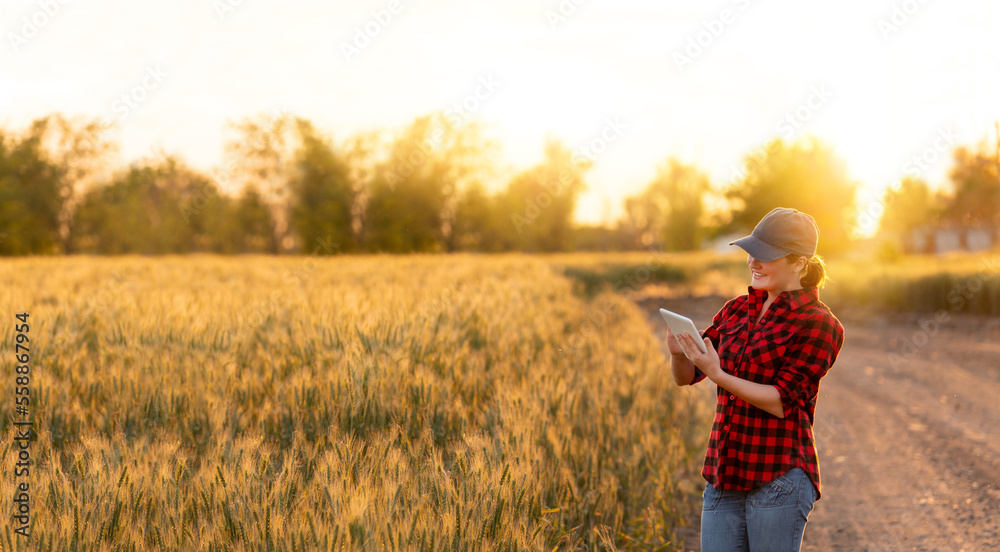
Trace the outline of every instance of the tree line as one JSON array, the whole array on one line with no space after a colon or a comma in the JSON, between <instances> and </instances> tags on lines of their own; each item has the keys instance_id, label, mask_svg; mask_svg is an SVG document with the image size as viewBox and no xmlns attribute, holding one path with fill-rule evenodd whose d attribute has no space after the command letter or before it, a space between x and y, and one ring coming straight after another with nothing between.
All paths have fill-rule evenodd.
<instances>
[{"instance_id":1,"label":"tree line","mask_svg":"<svg viewBox=\"0 0 1000 552\"><path fill-rule=\"evenodd\" d=\"M952 152L952 165L948 173L949 187L933 187L914 170L910 170L899 185L888 190L882 200L886 212L880 223L883 235L894 237L901 251L907 253L933 253L935 246L934 234L937 229L948 228L956 231L963 246L968 248L966 230L977 229L988 234L991 249L1000 247L1000 123L995 123L995 139L992 144L985 138L975 146L958 146Z\"/></svg>"},{"instance_id":2,"label":"tree line","mask_svg":"<svg viewBox=\"0 0 1000 552\"><path fill-rule=\"evenodd\" d=\"M375 131L356 134L338 142L306 119L281 114L248 118L230 125L223 166L205 175L174 156L157 154L123 168L113 162L116 147L102 123L53 115L36 120L20 132L0 128L0 255L69 254L289 253L566 251L584 249L623 250L658 247L668 250L695 250L717 235L748 231L774 206L794 207L814 215L822 230L820 249L830 255L848 248L860 220L856 220L858 183L850 179L845 165L826 144L812 138L789 142L777 139L747 155L731 182L715 184L698 168L668 157L644 190L624 200L624 215L608 227L574 225L573 214L593 160L556 140L547 141L540 164L517 172L499 168L498 145L486 138L481 126L432 113L395 132ZM883 198L883 230L901 237L930 220L996 225L1000 192L997 154L984 143L977 149L961 147L953 151L952 192L931 193L927 182L910 176Z\"/></svg>"}]
</instances>

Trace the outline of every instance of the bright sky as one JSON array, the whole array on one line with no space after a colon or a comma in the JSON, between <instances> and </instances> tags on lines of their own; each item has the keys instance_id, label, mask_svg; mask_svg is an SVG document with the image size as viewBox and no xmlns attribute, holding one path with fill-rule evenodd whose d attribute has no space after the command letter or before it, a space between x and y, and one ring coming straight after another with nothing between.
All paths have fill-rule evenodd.
<instances>
[{"instance_id":1,"label":"bright sky","mask_svg":"<svg viewBox=\"0 0 1000 552\"><path fill-rule=\"evenodd\" d=\"M116 121L126 163L161 148L206 171L221 166L225 124L247 116L279 111L307 117L338 139L372 128L401 129L419 115L465 103L503 144L504 160L517 169L539 163L547 134L576 149L593 143L595 166L577 212L579 222L598 222L619 216L623 197L643 189L669 155L700 166L719 187L731 181L746 155L776 136L817 135L846 160L852 175L870 189L879 191L909 171L943 185L953 145L975 143L990 135L1000 110L1000 7L983 0L844 0L836 2L789 0L334 0L330 1L202 0L3 0L0 6L0 125L16 129L52 111ZM860 209L871 208L872 192L862 192Z\"/></svg>"}]
</instances>

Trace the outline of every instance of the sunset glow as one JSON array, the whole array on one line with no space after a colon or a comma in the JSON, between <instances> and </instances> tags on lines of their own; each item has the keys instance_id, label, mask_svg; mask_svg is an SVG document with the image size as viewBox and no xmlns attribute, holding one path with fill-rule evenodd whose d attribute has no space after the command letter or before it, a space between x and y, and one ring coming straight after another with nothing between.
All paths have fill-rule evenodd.
<instances>
[{"instance_id":1,"label":"sunset glow","mask_svg":"<svg viewBox=\"0 0 1000 552\"><path fill-rule=\"evenodd\" d=\"M771 139L814 135L832 146L863 186L859 203L901 179L915 156L927 159L917 169L932 185L944 186L951 150L924 154L944 131L958 144L974 144L989 135L1000 114L1000 43L995 40L1000 13L993 4L980 2L854 1L829 4L736 0L714 4L642 1L606 2L576 0L484 2L380 0L339 3L186 0L165 4L51 1L5 1L0 8L3 47L0 51L0 111L3 123L15 127L52 112L101 118L116 125L124 162L136 160L159 148L178 154L203 171L221 165L225 123L262 112L281 111L310 118L338 139L369 128L400 129L420 115L439 110L482 122L502 144L505 162L520 169L539 161L546 136L554 136L575 150L595 140L610 117L623 121L625 131L598 156L577 210L578 222L607 222L620 214L622 197L644 188L661 162L672 156L701 167L722 188L739 172L744 157Z\"/></svg>"}]
</instances>

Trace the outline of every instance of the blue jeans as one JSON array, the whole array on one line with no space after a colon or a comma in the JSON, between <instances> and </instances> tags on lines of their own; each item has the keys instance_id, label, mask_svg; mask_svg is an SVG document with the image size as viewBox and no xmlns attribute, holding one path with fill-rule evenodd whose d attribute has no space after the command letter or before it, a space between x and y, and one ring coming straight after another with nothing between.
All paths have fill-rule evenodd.
<instances>
[{"instance_id":1,"label":"blue jeans","mask_svg":"<svg viewBox=\"0 0 1000 552\"><path fill-rule=\"evenodd\" d=\"M706 484L701 525L701 552L796 552L800 550L801 542L808 516L816 499L816 489L802 468L794 468L770 482L750 491L719 490L710 484Z\"/></svg>"}]
</instances>

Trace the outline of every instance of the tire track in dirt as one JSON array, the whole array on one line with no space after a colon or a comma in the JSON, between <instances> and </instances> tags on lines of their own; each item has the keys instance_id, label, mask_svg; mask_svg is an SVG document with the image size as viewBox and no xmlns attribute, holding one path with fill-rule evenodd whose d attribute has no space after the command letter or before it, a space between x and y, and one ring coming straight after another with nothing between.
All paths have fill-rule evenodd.
<instances>
[{"instance_id":1,"label":"tire track in dirt","mask_svg":"<svg viewBox=\"0 0 1000 552\"><path fill-rule=\"evenodd\" d=\"M1000 386L991 373L991 365L962 359L969 343L956 329L945 329L905 363L894 365L888 353L897 351L892 340L913 333L913 326L902 324L880 326L856 324L847 327L861 338L847 342L833 370L822 381L817 411L818 441L825 494L810 517L802 550L893 551L897 550L984 551L1000 549L997 482L997 444L988 438L989 428L997 428L1000 417Z\"/></svg>"}]
</instances>

